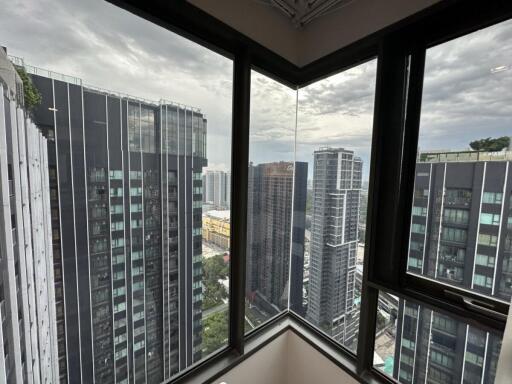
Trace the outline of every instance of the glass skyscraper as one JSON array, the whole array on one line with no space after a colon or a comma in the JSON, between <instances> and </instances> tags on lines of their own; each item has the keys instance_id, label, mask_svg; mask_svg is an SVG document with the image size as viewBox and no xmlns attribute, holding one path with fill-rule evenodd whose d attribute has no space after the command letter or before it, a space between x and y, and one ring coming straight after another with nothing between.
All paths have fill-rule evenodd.
<instances>
[{"instance_id":1,"label":"glass skyscraper","mask_svg":"<svg viewBox=\"0 0 512 384\"><path fill-rule=\"evenodd\" d=\"M249 166L248 209L247 293L249 301L271 316L289 305L298 313L302 313L302 285L304 246L307 169L307 162L272 162Z\"/></svg>"}]
</instances>

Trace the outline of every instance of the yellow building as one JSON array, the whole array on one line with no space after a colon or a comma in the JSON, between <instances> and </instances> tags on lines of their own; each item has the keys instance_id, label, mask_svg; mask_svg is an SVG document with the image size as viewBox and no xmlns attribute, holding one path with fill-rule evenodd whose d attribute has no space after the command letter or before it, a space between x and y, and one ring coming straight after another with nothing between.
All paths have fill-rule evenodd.
<instances>
[{"instance_id":1,"label":"yellow building","mask_svg":"<svg viewBox=\"0 0 512 384\"><path fill-rule=\"evenodd\" d=\"M230 210L219 211L213 210L203 214L202 227L202 232L203 240L214 244L226 250L229 250L230 238Z\"/></svg>"}]
</instances>

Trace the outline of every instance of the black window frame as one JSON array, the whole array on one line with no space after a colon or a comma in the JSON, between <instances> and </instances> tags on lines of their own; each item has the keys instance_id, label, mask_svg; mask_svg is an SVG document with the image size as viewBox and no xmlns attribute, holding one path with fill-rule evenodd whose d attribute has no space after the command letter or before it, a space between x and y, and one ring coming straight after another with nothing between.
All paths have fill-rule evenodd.
<instances>
[{"instance_id":1,"label":"black window frame","mask_svg":"<svg viewBox=\"0 0 512 384\"><path fill-rule=\"evenodd\" d=\"M211 381L231 366L246 358L261 346L283 331L282 323L288 321L288 327L299 326L303 331L302 337L360 381L371 383L395 381L373 368L376 316L379 290L424 304L436 311L461 319L470 324L492 331L503 331L509 305L454 287L448 287L436 281L407 273L408 245L414 186L418 137L426 50L431 47L500 22L512 18L512 2L504 0L485 2L474 0L445 0L302 67L295 65L187 2L158 0L139 2L135 0L105 0L204 46L233 60L232 159L232 178L231 245L232 255L230 277L230 292L229 341L226 347L179 374L168 382L187 382L205 378ZM365 254L357 357L292 312L285 311L248 334L244 335L244 317L248 171L249 149L249 129L251 68L295 90L375 58L378 59L371 156ZM478 305L487 306L498 313L480 312ZM478 306L467 305L468 301Z\"/></svg>"}]
</instances>

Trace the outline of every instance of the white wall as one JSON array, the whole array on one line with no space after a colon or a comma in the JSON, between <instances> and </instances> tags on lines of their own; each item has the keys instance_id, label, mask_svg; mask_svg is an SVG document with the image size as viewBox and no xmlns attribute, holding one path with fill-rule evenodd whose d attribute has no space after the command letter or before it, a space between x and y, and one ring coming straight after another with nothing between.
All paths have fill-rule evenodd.
<instances>
[{"instance_id":1,"label":"white wall","mask_svg":"<svg viewBox=\"0 0 512 384\"><path fill-rule=\"evenodd\" d=\"M359 382L354 379L301 338L291 331L288 331L287 342L287 383L294 384L356 384Z\"/></svg>"},{"instance_id":2,"label":"white wall","mask_svg":"<svg viewBox=\"0 0 512 384\"><path fill-rule=\"evenodd\" d=\"M296 62L297 58L296 45L296 32L291 23L286 16L269 6L253 0L187 0L192 4L201 9L255 41L272 50L292 62Z\"/></svg>"},{"instance_id":3,"label":"white wall","mask_svg":"<svg viewBox=\"0 0 512 384\"><path fill-rule=\"evenodd\" d=\"M236 383L251 384L282 384L286 383L286 376L287 336L289 332L286 333L277 338L250 357L245 360L215 382L215 383L238 384Z\"/></svg>"},{"instance_id":4,"label":"white wall","mask_svg":"<svg viewBox=\"0 0 512 384\"><path fill-rule=\"evenodd\" d=\"M338 10L315 20L297 32L300 45L297 55L297 65L302 66L338 49L380 30L430 6L440 0L356 0Z\"/></svg>"},{"instance_id":5,"label":"white wall","mask_svg":"<svg viewBox=\"0 0 512 384\"><path fill-rule=\"evenodd\" d=\"M219 379L214 383L239 384L335 384L358 384L355 380L293 332L288 331L263 348L234 368Z\"/></svg>"}]
</instances>

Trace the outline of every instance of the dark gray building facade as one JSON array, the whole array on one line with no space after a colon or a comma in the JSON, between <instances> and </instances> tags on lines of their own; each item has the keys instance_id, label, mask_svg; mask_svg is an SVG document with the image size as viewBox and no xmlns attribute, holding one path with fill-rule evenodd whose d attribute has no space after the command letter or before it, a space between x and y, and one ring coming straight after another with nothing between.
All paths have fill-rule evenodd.
<instances>
[{"instance_id":1,"label":"dark gray building facade","mask_svg":"<svg viewBox=\"0 0 512 384\"><path fill-rule=\"evenodd\" d=\"M263 308L266 312L274 314L288 307L288 300L291 309L301 314L303 310L302 299L302 289L304 254L305 215L307 187L307 162L275 162L249 166L248 215L247 293L250 300Z\"/></svg>"},{"instance_id":2,"label":"dark gray building facade","mask_svg":"<svg viewBox=\"0 0 512 384\"><path fill-rule=\"evenodd\" d=\"M512 152L463 152L445 152L421 153L417 162L410 237L408 271L417 274L509 302L512 294L512 180L510 176ZM395 353L394 376L404 383L429 382L493 383L500 348L501 336L486 332L452 318L415 304L400 300Z\"/></svg>"},{"instance_id":3,"label":"dark gray building facade","mask_svg":"<svg viewBox=\"0 0 512 384\"><path fill-rule=\"evenodd\" d=\"M159 383L201 358L202 263L201 258L202 169L206 164L206 120L199 110L161 101L153 102L85 86L79 80L40 72L32 75L32 81L42 94L42 102L33 114L36 123L48 139L48 146L59 357L61 381L73 383Z\"/></svg>"}]
</instances>

